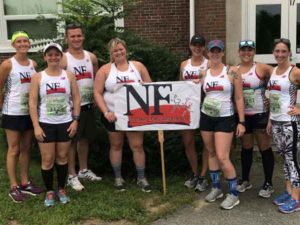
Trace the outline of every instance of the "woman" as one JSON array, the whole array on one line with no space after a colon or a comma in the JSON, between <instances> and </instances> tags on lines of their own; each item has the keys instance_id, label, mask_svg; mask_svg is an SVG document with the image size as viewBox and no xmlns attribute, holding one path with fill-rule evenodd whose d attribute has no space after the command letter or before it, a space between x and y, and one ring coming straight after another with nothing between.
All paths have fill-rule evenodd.
<instances>
[{"instance_id":1,"label":"woman","mask_svg":"<svg viewBox=\"0 0 300 225\"><path fill-rule=\"evenodd\" d=\"M268 122L269 111L269 107L268 101L265 96L265 88L273 69L271 66L264 64L254 62L255 51L256 45L254 41L250 40L244 40L239 43L239 55L241 62L238 66L238 71L241 75L243 80L243 91L245 107L245 116L246 132L241 138L242 149L241 152L242 178L238 183L237 189L240 193L252 187L249 177L252 161L254 142L253 138L255 138L262 157L262 161L264 172L265 180L261 188L258 193L259 197L269 198L274 191L272 184L272 178L274 166L274 156L270 144L270 138L266 132L266 126Z\"/></svg>"},{"instance_id":2,"label":"woman","mask_svg":"<svg viewBox=\"0 0 300 225\"><path fill-rule=\"evenodd\" d=\"M96 75L94 86L94 96L96 103L102 112L103 113L102 122L108 131L110 146L110 159L115 177L115 186L118 191L125 191L124 182L121 174L122 154L122 149L125 135L127 136L130 148L133 152L133 156L137 172L137 183L141 188L143 192L151 192L150 186L145 176L145 155L143 147L143 132L123 132L115 130L115 121L118 119L114 113L113 96L114 86L119 83L136 82L151 82L151 79L147 70L144 65L136 61L127 61L127 51L125 42L119 38L111 39L108 45L111 62L104 65L99 69Z\"/></svg>"},{"instance_id":3,"label":"woman","mask_svg":"<svg viewBox=\"0 0 300 225\"><path fill-rule=\"evenodd\" d=\"M232 140L235 128L233 104L236 104L239 118L239 122L236 129L236 136L239 137L243 135L245 131L244 108L244 104L242 90L242 81L240 76L238 76L236 71L227 67L221 62L224 55L224 45L222 41L218 40L213 40L208 43L208 55L210 62L210 67L207 71L202 82L203 82L203 90L205 94L201 109L201 114L200 125L201 135L205 145L209 153L209 164L210 174L212 181L212 188L210 193L204 198L208 202L213 202L217 199L223 197L220 182L220 169L222 170L228 182L229 190L230 191L225 200L221 203L221 207L225 209L230 209L239 204L239 200L236 189L237 183L236 172L234 167L230 160L230 152ZM232 99L233 92L235 97Z\"/></svg>"},{"instance_id":4,"label":"woman","mask_svg":"<svg viewBox=\"0 0 300 225\"><path fill-rule=\"evenodd\" d=\"M53 171L54 163L56 168L58 189L57 196L61 203L65 204L70 201L64 189L67 175L68 166L67 162L69 149L71 143L70 139L75 135L78 123L80 110L80 98L76 80L73 74L60 68L61 59L63 54L61 46L55 43L51 43L44 47L44 59L47 63L46 69L41 72L37 73L33 76L30 88L29 107L34 129L34 135L38 142L40 150L42 163L41 168L42 175L47 192L44 202L45 207L54 206L55 195L53 187ZM71 110L73 105L73 113Z\"/></svg>"},{"instance_id":5,"label":"woman","mask_svg":"<svg viewBox=\"0 0 300 225\"><path fill-rule=\"evenodd\" d=\"M300 110L296 106L297 90L300 84L300 70L294 66L290 64L289 59L291 52L291 45L288 39L281 38L276 40L275 39L273 52L277 65L274 69L268 84L270 103L270 119L268 123L267 130L268 134L273 134L273 139L278 149L279 153L283 156L284 162L284 173L286 190L274 199L274 204L278 205L281 212L286 213L291 213L300 210L300 191L300 171L299 164L297 157L300 133Z\"/></svg>"},{"instance_id":6,"label":"woman","mask_svg":"<svg viewBox=\"0 0 300 225\"><path fill-rule=\"evenodd\" d=\"M198 157L195 146L195 130L183 130L181 132L184 145L185 149L186 156L188 160L193 173L189 180L186 181L184 185L189 188L194 188L198 191L204 191L207 189L208 185L207 179L205 177L208 167L208 154L207 150L203 147L202 158L202 169L199 177L198 164ZM192 80L199 79L201 73L207 69L208 65L208 61L203 54L205 50L205 38L199 35L195 35L191 38L190 45L191 58L182 62L180 69L180 80Z\"/></svg>"},{"instance_id":7,"label":"woman","mask_svg":"<svg viewBox=\"0 0 300 225\"><path fill-rule=\"evenodd\" d=\"M31 182L28 174L30 157L30 153L33 134L33 128L28 109L28 101L29 89L31 78L34 73L37 66L36 62L28 58L27 54L30 47L29 35L23 31L17 31L12 34L11 42L17 53L11 58L4 61L0 67L0 110L2 107L2 127L5 131L8 145L7 160L7 169L10 182L10 189L9 196L14 202L19 203L26 199L26 193L34 196L44 191ZM18 159L20 164L20 176L21 180L19 185L17 181L16 172L16 166Z\"/></svg>"}]
</instances>

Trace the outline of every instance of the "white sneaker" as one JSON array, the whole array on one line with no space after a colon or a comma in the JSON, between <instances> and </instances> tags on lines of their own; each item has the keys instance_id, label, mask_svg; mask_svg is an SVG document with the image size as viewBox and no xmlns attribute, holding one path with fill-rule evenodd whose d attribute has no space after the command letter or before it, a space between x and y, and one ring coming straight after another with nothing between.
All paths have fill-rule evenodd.
<instances>
[{"instance_id":1,"label":"white sneaker","mask_svg":"<svg viewBox=\"0 0 300 225\"><path fill-rule=\"evenodd\" d=\"M210 193L205 197L205 201L209 202L213 202L217 200L218 199L223 197L223 193L221 189L212 187Z\"/></svg>"},{"instance_id":2,"label":"white sneaker","mask_svg":"<svg viewBox=\"0 0 300 225\"><path fill-rule=\"evenodd\" d=\"M252 188L252 184L248 181L239 180L237 186L237 191L241 193L246 191L247 190Z\"/></svg>"},{"instance_id":3,"label":"white sneaker","mask_svg":"<svg viewBox=\"0 0 300 225\"><path fill-rule=\"evenodd\" d=\"M78 178L78 176L73 176L69 175L67 181L67 185L72 186L70 187L76 191L81 191L85 188L84 187L80 182Z\"/></svg>"},{"instance_id":4,"label":"white sneaker","mask_svg":"<svg viewBox=\"0 0 300 225\"><path fill-rule=\"evenodd\" d=\"M272 193L274 193L274 188L269 183L265 183L261 189L260 190L258 194L258 196L265 198L267 198L271 197Z\"/></svg>"},{"instance_id":5,"label":"white sneaker","mask_svg":"<svg viewBox=\"0 0 300 225\"><path fill-rule=\"evenodd\" d=\"M102 179L102 177L98 176L90 170L88 169L83 169L85 170L80 170L78 174L78 177L82 179L87 179L91 181L101 181Z\"/></svg>"},{"instance_id":6,"label":"white sneaker","mask_svg":"<svg viewBox=\"0 0 300 225\"><path fill-rule=\"evenodd\" d=\"M236 196L230 193L231 194L227 194L225 200L221 203L220 207L221 205L221 208L229 210L229 209L233 209L232 208L240 203L238 196Z\"/></svg>"}]
</instances>

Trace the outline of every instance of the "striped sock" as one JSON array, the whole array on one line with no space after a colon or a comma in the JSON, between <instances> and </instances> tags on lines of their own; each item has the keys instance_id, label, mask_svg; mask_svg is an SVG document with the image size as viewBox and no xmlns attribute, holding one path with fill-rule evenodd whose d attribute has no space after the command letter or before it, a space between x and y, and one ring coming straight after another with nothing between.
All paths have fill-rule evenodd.
<instances>
[{"instance_id":1,"label":"striped sock","mask_svg":"<svg viewBox=\"0 0 300 225\"><path fill-rule=\"evenodd\" d=\"M137 176L138 180L144 179L145 177L145 166L140 166L142 167L136 166Z\"/></svg>"},{"instance_id":2,"label":"striped sock","mask_svg":"<svg viewBox=\"0 0 300 225\"><path fill-rule=\"evenodd\" d=\"M230 193L236 196L238 195L237 188L237 178L233 178L231 179L227 179L229 189Z\"/></svg>"},{"instance_id":3,"label":"striped sock","mask_svg":"<svg viewBox=\"0 0 300 225\"><path fill-rule=\"evenodd\" d=\"M121 163L117 164L112 164L113 171L115 176L115 178L121 178L122 177L121 174Z\"/></svg>"}]
</instances>

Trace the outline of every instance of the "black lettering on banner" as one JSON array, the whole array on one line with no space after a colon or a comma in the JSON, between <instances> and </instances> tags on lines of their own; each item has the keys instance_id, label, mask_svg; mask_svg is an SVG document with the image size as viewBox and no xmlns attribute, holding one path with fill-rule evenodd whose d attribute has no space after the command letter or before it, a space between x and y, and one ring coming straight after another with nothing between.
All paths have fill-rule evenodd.
<instances>
[{"instance_id":1,"label":"black lettering on banner","mask_svg":"<svg viewBox=\"0 0 300 225\"><path fill-rule=\"evenodd\" d=\"M135 99L143 111L148 115L149 115L149 107L150 109L149 102L149 86L153 86L154 88L154 112L150 115L163 115L160 111L160 101L163 100L167 101L167 103L170 103L170 94L167 94L164 98L159 91L159 88L162 87L164 88L169 87L171 93L172 89L172 85L170 84L144 84L143 87L145 87L146 91L146 102L145 102L132 85L123 85L126 89L127 110L127 113L123 115L133 115L130 111L130 95Z\"/></svg>"}]
</instances>

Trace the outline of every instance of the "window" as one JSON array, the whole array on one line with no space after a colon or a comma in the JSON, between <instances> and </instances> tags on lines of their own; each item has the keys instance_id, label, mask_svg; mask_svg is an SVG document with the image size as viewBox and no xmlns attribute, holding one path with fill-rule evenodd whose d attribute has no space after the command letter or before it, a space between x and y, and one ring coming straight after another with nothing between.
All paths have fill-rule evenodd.
<instances>
[{"instance_id":1,"label":"window","mask_svg":"<svg viewBox=\"0 0 300 225\"><path fill-rule=\"evenodd\" d=\"M57 37L57 26L54 14L58 12L58 7L57 0L0 0L0 52L9 52L14 51L10 45L10 39L13 32L17 30L24 30L28 32L31 39L35 42L41 39L51 39Z\"/></svg>"}]
</instances>

